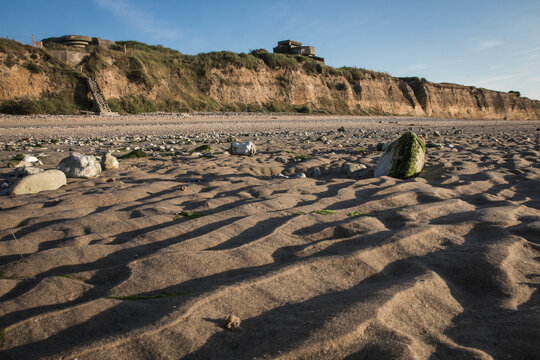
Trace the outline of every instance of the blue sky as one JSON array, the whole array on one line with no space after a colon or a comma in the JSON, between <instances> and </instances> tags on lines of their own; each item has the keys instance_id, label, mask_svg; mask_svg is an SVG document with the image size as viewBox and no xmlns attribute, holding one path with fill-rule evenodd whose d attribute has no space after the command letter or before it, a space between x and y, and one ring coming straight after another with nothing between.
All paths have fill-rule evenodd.
<instances>
[{"instance_id":1,"label":"blue sky","mask_svg":"<svg viewBox=\"0 0 540 360\"><path fill-rule=\"evenodd\" d=\"M160 44L190 54L221 50L244 52L258 48L272 49L278 40L293 39L315 47L318 55L326 58L327 64L335 67L352 66L387 72L395 76L419 76L435 82L450 82L504 91L517 90L527 97L540 100L540 1L458 0L397 0L361 1L343 0L325 1L283 0L219 1L209 0L187 1L100 0L72 1L51 0L45 1L13 1L1 0L0 35L30 44L32 32L37 39L68 34L96 36L113 40L135 40L151 44Z\"/></svg>"}]
</instances>

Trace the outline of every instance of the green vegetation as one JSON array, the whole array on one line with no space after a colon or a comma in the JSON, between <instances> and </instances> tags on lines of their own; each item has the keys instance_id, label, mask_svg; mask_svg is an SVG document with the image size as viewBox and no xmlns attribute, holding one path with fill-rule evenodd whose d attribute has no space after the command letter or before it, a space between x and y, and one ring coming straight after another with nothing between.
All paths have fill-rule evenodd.
<instances>
[{"instance_id":1,"label":"green vegetation","mask_svg":"<svg viewBox=\"0 0 540 360\"><path fill-rule=\"evenodd\" d=\"M123 296L107 296L107 298L119 300L126 300L130 301L143 300L147 300L163 298L177 297L181 296L185 296L189 293L185 292L179 293L171 293L163 292L165 293L160 293L145 295L136 295L138 294Z\"/></svg>"},{"instance_id":2,"label":"green vegetation","mask_svg":"<svg viewBox=\"0 0 540 360\"><path fill-rule=\"evenodd\" d=\"M148 157L148 156L145 152L140 149L137 149L118 157L118 159L141 158Z\"/></svg>"},{"instance_id":3,"label":"green vegetation","mask_svg":"<svg viewBox=\"0 0 540 360\"><path fill-rule=\"evenodd\" d=\"M160 105L156 101L143 96L126 95L120 98L121 99L112 98L107 101L112 111L120 113L127 113L134 114L155 112L160 109Z\"/></svg>"},{"instance_id":4,"label":"green vegetation","mask_svg":"<svg viewBox=\"0 0 540 360\"><path fill-rule=\"evenodd\" d=\"M43 73L43 69L38 65L33 62L26 61L22 66L29 70L32 73L37 74L41 74Z\"/></svg>"},{"instance_id":5,"label":"green vegetation","mask_svg":"<svg viewBox=\"0 0 540 360\"><path fill-rule=\"evenodd\" d=\"M370 217L376 217L377 215L373 213L364 213L360 211L355 211L350 213L347 215L353 218L365 216Z\"/></svg>"},{"instance_id":6,"label":"green vegetation","mask_svg":"<svg viewBox=\"0 0 540 360\"><path fill-rule=\"evenodd\" d=\"M308 160L312 158L311 156L302 154L298 152L287 150L283 151L286 153L292 154L294 155L296 160L303 161L304 161Z\"/></svg>"},{"instance_id":7,"label":"green vegetation","mask_svg":"<svg viewBox=\"0 0 540 360\"><path fill-rule=\"evenodd\" d=\"M23 159L24 158L24 154L19 154L15 156L8 162L7 167L12 168L16 167Z\"/></svg>"},{"instance_id":8,"label":"green vegetation","mask_svg":"<svg viewBox=\"0 0 540 360\"><path fill-rule=\"evenodd\" d=\"M313 213L321 215L328 215L334 214L338 213L334 210L315 210L310 213Z\"/></svg>"},{"instance_id":9,"label":"green vegetation","mask_svg":"<svg viewBox=\"0 0 540 360\"><path fill-rule=\"evenodd\" d=\"M341 82L336 84L336 89L340 91L346 91L348 88L347 84L343 82Z\"/></svg>"},{"instance_id":10,"label":"green vegetation","mask_svg":"<svg viewBox=\"0 0 540 360\"><path fill-rule=\"evenodd\" d=\"M196 212L188 210L184 210L179 212L175 214L175 220L177 220L181 218L182 217L187 217L191 219L194 219L206 216L207 214Z\"/></svg>"},{"instance_id":11,"label":"green vegetation","mask_svg":"<svg viewBox=\"0 0 540 360\"><path fill-rule=\"evenodd\" d=\"M205 144L200 146L199 146L194 149L191 151L192 153L195 152L214 152L215 150L211 145Z\"/></svg>"},{"instance_id":12,"label":"green vegetation","mask_svg":"<svg viewBox=\"0 0 540 360\"><path fill-rule=\"evenodd\" d=\"M26 98L14 100L9 100L0 102L0 113L16 115L52 114L59 115L76 113L77 105L72 102L74 100L66 100L66 98L61 95L57 96L50 96L52 97L45 96L39 99L32 99Z\"/></svg>"}]
</instances>

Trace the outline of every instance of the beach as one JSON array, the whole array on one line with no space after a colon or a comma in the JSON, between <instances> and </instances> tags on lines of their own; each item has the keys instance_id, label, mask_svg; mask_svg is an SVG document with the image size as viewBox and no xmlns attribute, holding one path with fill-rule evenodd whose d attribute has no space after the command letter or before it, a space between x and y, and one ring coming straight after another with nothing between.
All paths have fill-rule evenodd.
<instances>
[{"instance_id":1,"label":"beach","mask_svg":"<svg viewBox=\"0 0 540 360\"><path fill-rule=\"evenodd\" d=\"M449 120L424 118L217 113L213 114L155 114L132 116L0 116L0 176L5 180L13 170L5 165L17 154L30 154L40 159L42 169L53 169L71 152L101 156L111 150L116 157L139 148L149 156L119 160L119 168L89 179L69 178L64 187L31 195L0 195L0 359L11 359L535 359L540 352L538 338L540 322L540 162L540 121ZM408 180L372 176L384 144L395 140L409 130L431 142L423 172ZM238 156L228 153L232 141L255 143L258 152L252 156ZM366 166L350 172L344 163ZM196 150L200 145L210 145L211 151Z\"/></svg>"}]
</instances>

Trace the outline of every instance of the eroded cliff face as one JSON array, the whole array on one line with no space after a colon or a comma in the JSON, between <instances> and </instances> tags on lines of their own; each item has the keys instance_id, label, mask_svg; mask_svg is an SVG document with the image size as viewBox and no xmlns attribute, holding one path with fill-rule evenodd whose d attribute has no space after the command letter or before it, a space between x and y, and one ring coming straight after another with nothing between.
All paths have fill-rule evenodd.
<instances>
[{"instance_id":1,"label":"eroded cliff face","mask_svg":"<svg viewBox=\"0 0 540 360\"><path fill-rule=\"evenodd\" d=\"M104 66L94 74L108 101L130 96L154 100L158 105L166 102L187 103L194 98L211 102L213 109L242 108L273 110L269 104L287 105L291 109L303 107L315 112L354 114L382 114L472 119L540 119L540 102L512 94L452 84L436 84L414 78L400 79L386 74L364 71L356 78L347 77L337 69L322 73L307 73L300 68L295 70L271 68L263 64L255 69L234 65L213 68L203 74L204 79L186 79L186 75L171 68L152 73L152 67L147 68L152 80L151 85L133 81L124 70L117 66L118 59L105 58ZM24 98L34 99L57 92L73 92L75 88L73 80L63 82L61 77L54 77L59 72L50 70L44 54L32 56L44 71L34 72L28 70L29 55L7 65L7 54L0 53L0 101ZM80 79L77 88L80 93L81 84Z\"/></svg>"},{"instance_id":2,"label":"eroded cliff face","mask_svg":"<svg viewBox=\"0 0 540 360\"><path fill-rule=\"evenodd\" d=\"M529 98L520 97L512 93L507 93L472 87L468 87L454 84L440 84L418 81L418 79L409 79L408 82L427 117L455 118L474 119L506 119L510 120L519 119L540 119L540 101L527 99Z\"/></svg>"}]
</instances>

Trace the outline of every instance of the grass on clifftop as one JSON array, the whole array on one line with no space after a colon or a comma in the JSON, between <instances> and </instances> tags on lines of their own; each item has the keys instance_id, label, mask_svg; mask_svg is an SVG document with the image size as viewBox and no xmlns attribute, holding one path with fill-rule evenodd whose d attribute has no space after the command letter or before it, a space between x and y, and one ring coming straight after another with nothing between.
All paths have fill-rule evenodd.
<instances>
[{"instance_id":1,"label":"grass on clifftop","mask_svg":"<svg viewBox=\"0 0 540 360\"><path fill-rule=\"evenodd\" d=\"M275 54L263 49L252 50L248 53L236 53L228 51L211 52L194 55L185 55L175 50L158 45L149 45L134 41L120 41L109 49L92 46L87 47L88 54L81 63L82 67L76 69L51 56L46 50L38 49L7 39L0 39L0 54L6 54L0 67L22 66L33 74L46 76L50 81L53 91L43 94L38 98L23 98L0 102L0 112L12 114L69 114L92 109L92 101L83 76L108 71L119 72L139 90L114 98L107 99L112 111L123 113L212 111L258 112L340 113L365 114L365 109L350 109L343 100L329 99L320 99L321 106L314 108L309 104L296 106L276 100L263 103L220 104L209 95L219 77L215 72L243 68L258 71L265 69L286 71L277 82L284 92L290 91L291 79L295 72L302 72L309 76L321 77L330 90L337 90L344 93L352 88L357 97L361 95L360 79L384 77L388 75L362 69L345 67L338 69L327 66L307 57L296 55ZM227 79L222 79L223 86L249 86L249 83L227 83ZM53 49L81 52L55 44Z\"/></svg>"}]
</instances>

